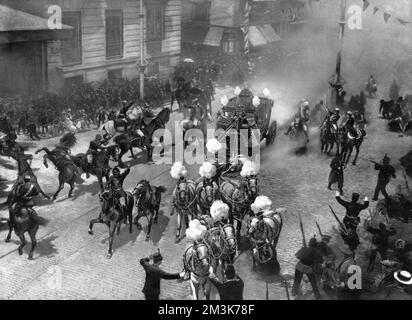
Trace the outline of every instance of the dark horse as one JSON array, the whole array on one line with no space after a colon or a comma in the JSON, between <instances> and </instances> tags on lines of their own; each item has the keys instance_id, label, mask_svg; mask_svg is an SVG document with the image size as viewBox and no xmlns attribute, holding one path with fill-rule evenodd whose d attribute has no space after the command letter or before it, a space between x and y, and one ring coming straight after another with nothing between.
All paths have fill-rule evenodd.
<instances>
[{"instance_id":1,"label":"dark horse","mask_svg":"<svg viewBox=\"0 0 412 320\"><path fill-rule=\"evenodd\" d=\"M132 194L136 197L136 205L138 213L134 220L134 222L139 230L143 229L139 222L139 219L144 216L148 219L148 230L146 236L146 241L150 240L150 234L151 230L152 222L157 223L158 216L161 200L161 194L165 192L166 188L164 186L154 187L156 186L151 186L149 182L145 180L141 180L136 186Z\"/></svg>"},{"instance_id":2,"label":"dark horse","mask_svg":"<svg viewBox=\"0 0 412 320\"><path fill-rule=\"evenodd\" d=\"M99 152L93 156L93 164L90 173L97 177L102 193L104 191L103 178L105 176L106 182L109 180L110 170L109 161L111 160L117 162L118 160L118 148L117 145L108 147L104 150ZM72 157L72 158L76 166L80 168L84 171L86 171L88 165L87 154L82 153Z\"/></svg>"},{"instance_id":3,"label":"dark horse","mask_svg":"<svg viewBox=\"0 0 412 320\"><path fill-rule=\"evenodd\" d=\"M342 160L344 164L348 164L354 148L355 148L356 152L355 158L352 163L355 167L359 154L360 148L366 136L366 131L362 129L355 129L357 133L357 136L355 136L350 132L345 131L347 130L340 130L340 138L339 138L341 146L341 152Z\"/></svg>"},{"instance_id":4,"label":"dark horse","mask_svg":"<svg viewBox=\"0 0 412 320\"><path fill-rule=\"evenodd\" d=\"M321 129L320 137L321 143L321 152L324 153L330 154L331 153L333 149L335 144L336 144L338 149L337 152L338 154L339 152L338 135L338 131L331 122L327 121L325 121L322 126Z\"/></svg>"},{"instance_id":5,"label":"dark horse","mask_svg":"<svg viewBox=\"0 0 412 320\"><path fill-rule=\"evenodd\" d=\"M392 100L388 101L382 100L380 100L379 112L383 117L385 119L390 119L392 113L393 113L395 105L395 102Z\"/></svg>"},{"instance_id":6,"label":"dark horse","mask_svg":"<svg viewBox=\"0 0 412 320\"><path fill-rule=\"evenodd\" d=\"M125 204L123 208L114 195L111 190L106 189L100 196L101 201L102 205L101 211L98 218L90 221L88 233L93 236L93 227L95 223L106 224L109 228L109 246L107 256L108 260L112 257L113 253L112 249L115 231L117 230L118 235L120 231L121 223L128 219L129 225L129 232L131 235L132 231L133 217L132 217L134 201L133 195L129 192L125 192Z\"/></svg>"},{"instance_id":7,"label":"dark horse","mask_svg":"<svg viewBox=\"0 0 412 320\"><path fill-rule=\"evenodd\" d=\"M113 140L118 146L120 150L119 159L119 165L123 166L122 158L129 150L131 153L134 159L133 147L141 148L142 149L146 149L148 156L148 160L152 162L152 153L153 149L152 145L153 141L153 134L157 131L155 130L164 129L170 118L171 109L165 107L157 116L153 117L145 117L141 116L141 118L137 120L136 126L143 132L143 136L132 134L127 133L117 136Z\"/></svg>"},{"instance_id":8,"label":"dark horse","mask_svg":"<svg viewBox=\"0 0 412 320\"><path fill-rule=\"evenodd\" d=\"M45 167L48 168L48 164L47 159L49 159L55 166L59 173L58 180L59 178L59 185L58 189L54 195L52 200L55 200L60 192L64 187L65 182L70 185L70 189L68 197L71 198L74 187L75 182L78 177L78 171L76 166L73 160L65 158L61 153L56 150L51 151L47 148L43 148L34 152L37 154L43 151L47 154L44 155L43 162Z\"/></svg>"}]
</instances>

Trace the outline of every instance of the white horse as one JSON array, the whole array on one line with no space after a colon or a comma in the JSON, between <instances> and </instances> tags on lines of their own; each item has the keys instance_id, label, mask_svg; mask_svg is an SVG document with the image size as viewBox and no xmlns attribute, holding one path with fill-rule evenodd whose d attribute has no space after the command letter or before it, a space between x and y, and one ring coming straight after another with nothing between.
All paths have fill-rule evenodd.
<instances>
[{"instance_id":1,"label":"white horse","mask_svg":"<svg viewBox=\"0 0 412 320\"><path fill-rule=\"evenodd\" d=\"M214 259L211 251L205 243L201 242L194 242L186 249L183 258L183 264L186 271L190 273L190 285L192 290L193 300L199 300L199 295L201 288L203 291L204 299L210 300L211 286L211 282L208 276L210 269L213 268Z\"/></svg>"}]
</instances>

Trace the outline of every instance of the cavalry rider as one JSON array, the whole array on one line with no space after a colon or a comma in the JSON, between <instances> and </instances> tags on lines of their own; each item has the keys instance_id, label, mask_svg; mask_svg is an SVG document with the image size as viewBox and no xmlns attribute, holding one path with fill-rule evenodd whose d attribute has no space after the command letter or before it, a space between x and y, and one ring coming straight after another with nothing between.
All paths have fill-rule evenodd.
<instances>
[{"instance_id":1,"label":"cavalry rider","mask_svg":"<svg viewBox=\"0 0 412 320\"><path fill-rule=\"evenodd\" d=\"M25 174L23 182L18 183L17 188L16 186L14 198L11 204L10 203L10 208L11 212L14 212L21 208L26 208L32 214L36 214L32 207L35 205L33 197L38 195L39 193L38 187L36 183L32 182L31 176ZM47 195L45 199L50 199ZM11 216L14 217L14 215Z\"/></svg>"},{"instance_id":2,"label":"cavalry rider","mask_svg":"<svg viewBox=\"0 0 412 320\"><path fill-rule=\"evenodd\" d=\"M112 175L106 185L106 189L108 189L112 191L115 198L121 210L125 207L126 203L126 194L124 190L123 189L123 182L130 172L130 168L128 165L126 169L121 175L120 170L118 167L113 168L112 173Z\"/></svg>"},{"instance_id":3,"label":"cavalry rider","mask_svg":"<svg viewBox=\"0 0 412 320\"><path fill-rule=\"evenodd\" d=\"M86 170L86 174L87 178L89 178L91 169L94 161L95 156L100 152L107 149L103 145L107 143L107 140L103 139L102 135L98 134L97 134L95 138L95 139L90 142L88 151L86 153L87 161Z\"/></svg>"},{"instance_id":4,"label":"cavalry rider","mask_svg":"<svg viewBox=\"0 0 412 320\"><path fill-rule=\"evenodd\" d=\"M353 193L351 202L348 202L342 199L340 193L336 192L336 198L337 202L343 206L346 210L346 215L343 220L344 226L345 224L346 229L352 229L356 231L357 227L360 222L359 216L361 211L367 209L369 206L369 201L367 197L364 198L364 203L362 204L358 203L360 195L357 193Z\"/></svg>"},{"instance_id":5,"label":"cavalry rider","mask_svg":"<svg viewBox=\"0 0 412 320\"><path fill-rule=\"evenodd\" d=\"M352 135L353 137L358 138L358 134L357 131L354 126L355 124L355 120L352 111L348 111L347 114L347 118L345 123L343 126L346 132Z\"/></svg>"},{"instance_id":6,"label":"cavalry rider","mask_svg":"<svg viewBox=\"0 0 412 320\"><path fill-rule=\"evenodd\" d=\"M286 136L290 134L293 129L297 130L297 131L301 130L304 132L306 139L307 142L309 142L309 138L308 133L307 126L299 114L295 114L295 116L294 120L291 124L287 131L285 133Z\"/></svg>"}]
</instances>

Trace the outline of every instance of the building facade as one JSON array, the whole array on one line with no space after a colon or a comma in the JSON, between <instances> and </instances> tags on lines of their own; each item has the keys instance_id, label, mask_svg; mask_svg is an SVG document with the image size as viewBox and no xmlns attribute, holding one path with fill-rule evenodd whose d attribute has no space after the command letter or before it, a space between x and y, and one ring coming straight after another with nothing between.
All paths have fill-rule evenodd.
<instances>
[{"instance_id":1,"label":"building facade","mask_svg":"<svg viewBox=\"0 0 412 320\"><path fill-rule=\"evenodd\" d=\"M34 1L22 0L0 0L0 3L16 10L20 10L44 19L49 19L56 11L50 11L50 6L57 5L61 10L61 20L63 25L72 27L72 37L63 39L47 39L44 50L47 68L47 88L51 90L62 88L65 84L87 82L97 82L110 78L134 78L139 76L137 61L140 61L140 23L139 0L38 0ZM181 22L182 0L144 0L144 52L148 67L146 71L147 75L158 75L163 78L168 76L179 62L181 49Z\"/></svg>"}]
</instances>

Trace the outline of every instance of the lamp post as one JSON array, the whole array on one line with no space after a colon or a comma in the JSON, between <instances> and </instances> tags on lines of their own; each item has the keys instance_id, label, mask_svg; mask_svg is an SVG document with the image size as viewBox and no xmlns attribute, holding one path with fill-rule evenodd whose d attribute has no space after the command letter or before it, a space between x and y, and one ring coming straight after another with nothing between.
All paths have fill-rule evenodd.
<instances>
[{"instance_id":1,"label":"lamp post","mask_svg":"<svg viewBox=\"0 0 412 320\"><path fill-rule=\"evenodd\" d=\"M335 74L330 78L329 83L331 87L331 104L335 105L339 104L338 103L339 90L343 90L343 86L345 83L345 81L341 74L342 55L343 51L344 35L345 32L346 18L347 0L341 0L341 18L339 22L340 30L339 39L340 39L338 55L337 56L336 67Z\"/></svg>"},{"instance_id":2,"label":"lamp post","mask_svg":"<svg viewBox=\"0 0 412 320\"><path fill-rule=\"evenodd\" d=\"M140 8L139 12L140 28L140 64L139 62L138 67L140 74L140 101L144 101L145 96L144 95L144 76L146 68L144 53L145 52L144 47L144 13L143 0L140 0Z\"/></svg>"}]
</instances>

